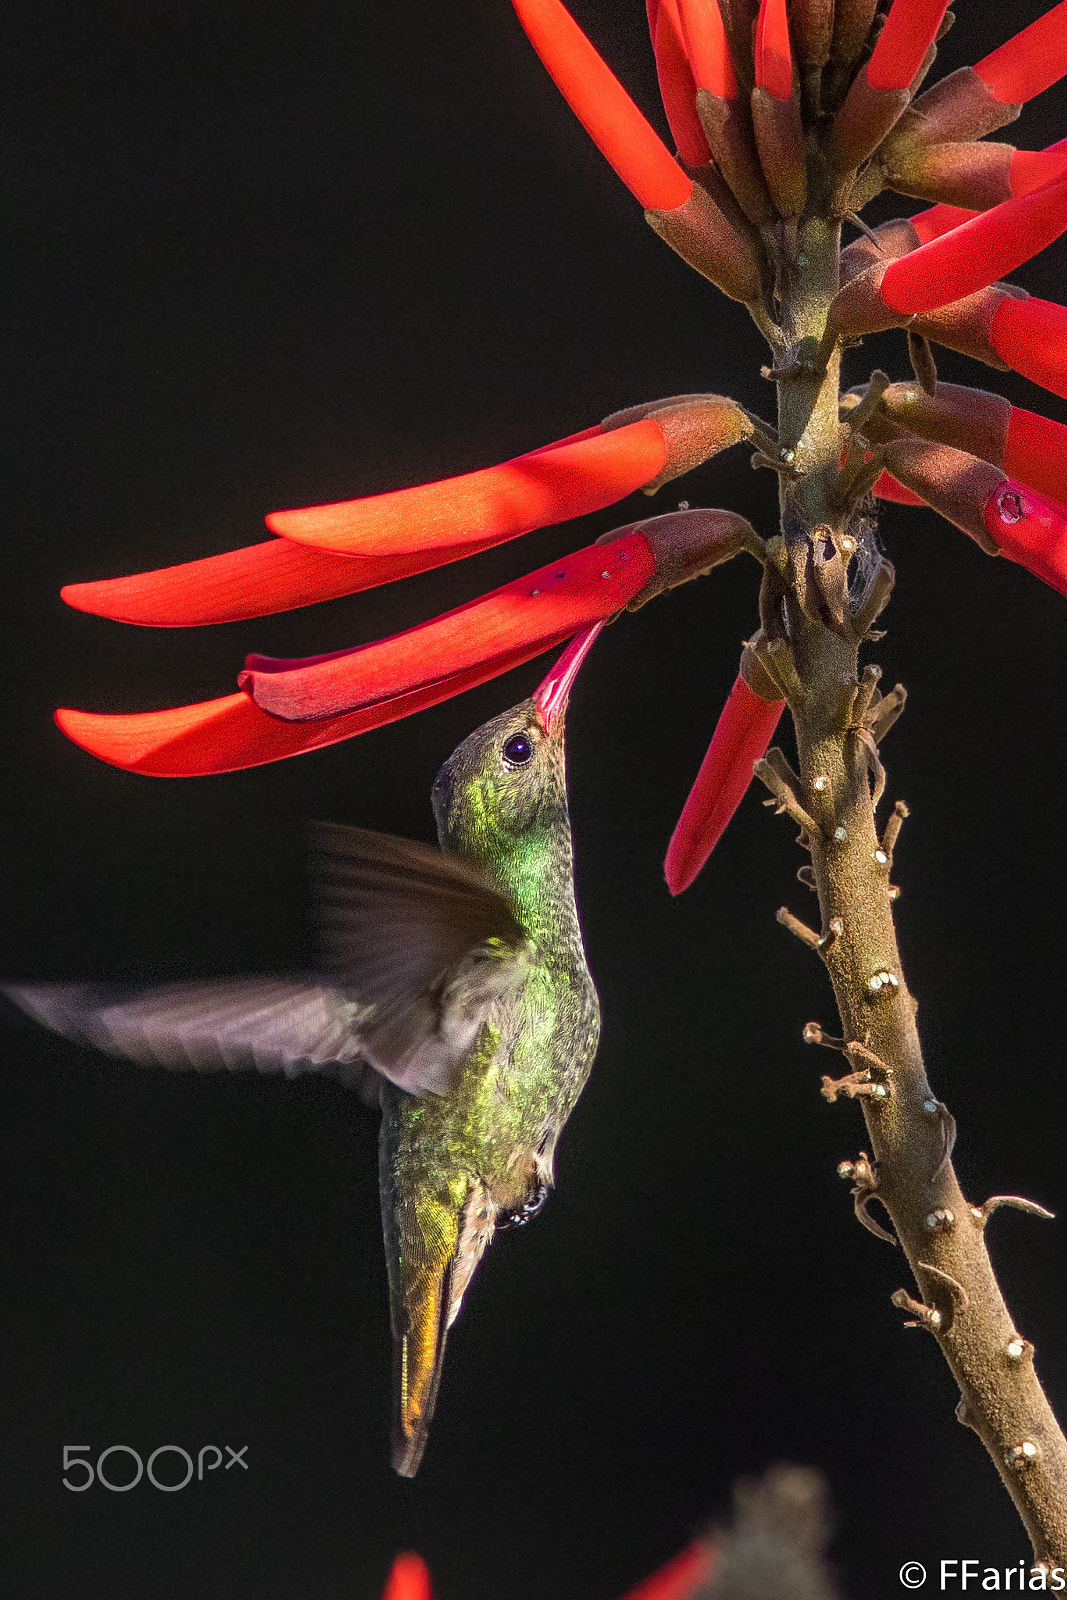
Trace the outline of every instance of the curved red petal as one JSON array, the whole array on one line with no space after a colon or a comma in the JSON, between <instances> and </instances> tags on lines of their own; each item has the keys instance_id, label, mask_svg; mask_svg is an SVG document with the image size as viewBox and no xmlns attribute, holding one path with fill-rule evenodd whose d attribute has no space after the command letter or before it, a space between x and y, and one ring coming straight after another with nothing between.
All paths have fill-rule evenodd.
<instances>
[{"instance_id":1,"label":"curved red petal","mask_svg":"<svg viewBox=\"0 0 1067 1600\"><path fill-rule=\"evenodd\" d=\"M686 1600L707 1583L715 1569L716 1559L714 1548L708 1543L694 1540L674 1558L628 1593L623 1600Z\"/></svg>"},{"instance_id":2,"label":"curved red petal","mask_svg":"<svg viewBox=\"0 0 1067 1600\"><path fill-rule=\"evenodd\" d=\"M352 555L369 556L398 555L444 547L459 551L467 542L473 548L504 542L531 530L605 507L654 479L666 463L666 441L655 419L646 418L616 429L600 430L544 447L501 464L440 481L335 504L272 513L266 520L273 531L297 542Z\"/></svg>"},{"instance_id":3,"label":"curved red petal","mask_svg":"<svg viewBox=\"0 0 1067 1600\"><path fill-rule=\"evenodd\" d=\"M58 726L71 741L108 764L147 776L176 778L226 773L282 760L328 746L396 721L456 696L531 659L549 645L536 644L372 706L316 722L288 722L267 715L243 692L210 701L158 711L121 714L103 714L63 708L54 714Z\"/></svg>"},{"instance_id":4,"label":"curved red petal","mask_svg":"<svg viewBox=\"0 0 1067 1600\"><path fill-rule=\"evenodd\" d=\"M1003 465L1006 472L1036 492L1054 499L1067 491L1067 426L1023 408L1014 407L1010 410Z\"/></svg>"},{"instance_id":5,"label":"curved red petal","mask_svg":"<svg viewBox=\"0 0 1067 1600\"><path fill-rule=\"evenodd\" d=\"M123 577L68 585L61 590L62 600L76 609L127 623L146 626L187 627L248 619L360 592L469 556L500 541L491 537L482 542L390 556L365 558L305 547L282 538L182 564Z\"/></svg>"},{"instance_id":6,"label":"curved red petal","mask_svg":"<svg viewBox=\"0 0 1067 1600\"><path fill-rule=\"evenodd\" d=\"M792 92L793 82L792 54L785 0L761 0L755 38L755 65L756 83L778 100L788 100Z\"/></svg>"},{"instance_id":7,"label":"curved red petal","mask_svg":"<svg viewBox=\"0 0 1067 1600\"><path fill-rule=\"evenodd\" d=\"M768 702L756 694L739 674L735 682L669 844L665 861L665 873L670 894L678 895L693 882L717 844L752 781L754 763L765 754L784 707L784 701Z\"/></svg>"},{"instance_id":8,"label":"curved red petal","mask_svg":"<svg viewBox=\"0 0 1067 1600\"><path fill-rule=\"evenodd\" d=\"M1067 507L1032 493L1023 485L1009 479L992 494L985 506L984 517L986 528L1004 556L1021 565L1062 594L1067 594Z\"/></svg>"},{"instance_id":9,"label":"curved red petal","mask_svg":"<svg viewBox=\"0 0 1067 1600\"><path fill-rule=\"evenodd\" d=\"M1067 399L1067 307L1033 297L1024 299L1005 296L994 314L989 332L990 343L995 351L1012 369L1051 392Z\"/></svg>"},{"instance_id":10,"label":"curved red petal","mask_svg":"<svg viewBox=\"0 0 1067 1600\"><path fill-rule=\"evenodd\" d=\"M1067 175L1025 195L1006 200L891 263L885 272L880 290L882 301L894 311L906 313L926 312L959 300L998 280L1042 250L1067 228Z\"/></svg>"},{"instance_id":11,"label":"curved red petal","mask_svg":"<svg viewBox=\"0 0 1067 1600\"><path fill-rule=\"evenodd\" d=\"M977 63L974 70L1000 102L1021 105L1042 92L1067 72L1067 0L1061 2Z\"/></svg>"},{"instance_id":12,"label":"curved red petal","mask_svg":"<svg viewBox=\"0 0 1067 1600\"><path fill-rule=\"evenodd\" d=\"M409 1552L397 1556L392 1566L382 1600L432 1600L429 1570L419 1554Z\"/></svg>"},{"instance_id":13,"label":"curved red petal","mask_svg":"<svg viewBox=\"0 0 1067 1600\"><path fill-rule=\"evenodd\" d=\"M650 210L673 210L687 201L693 184L559 0L511 0L520 22L556 85L599 149L644 208Z\"/></svg>"},{"instance_id":14,"label":"curved red petal","mask_svg":"<svg viewBox=\"0 0 1067 1600\"><path fill-rule=\"evenodd\" d=\"M475 668L479 663L523 648L535 653L618 611L647 583L655 565L651 544L639 531L608 544L589 546L449 613L390 638L328 656L292 661L252 656L238 682L262 709L274 716L297 721L335 716L425 687L446 676Z\"/></svg>"},{"instance_id":15,"label":"curved red petal","mask_svg":"<svg viewBox=\"0 0 1067 1600\"><path fill-rule=\"evenodd\" d=\"M909 88L936 36L948 4L948 0L894 0L866 68L868 83L875 89L894 91Z\"/></svg>"},{"instance_id":16,"label":"curved red petal","mask_svg":"<svg viewBox=\"0 0 1067 1600\"><path fill-rule=\"evenodd\" d=\"M702 166L711 159L711 153L696 111L695 98L696 87L685 50L676 0L661 0L655 14L654 48L662 102L681 158L690 167Z\"/></svg>"}]
</instances>

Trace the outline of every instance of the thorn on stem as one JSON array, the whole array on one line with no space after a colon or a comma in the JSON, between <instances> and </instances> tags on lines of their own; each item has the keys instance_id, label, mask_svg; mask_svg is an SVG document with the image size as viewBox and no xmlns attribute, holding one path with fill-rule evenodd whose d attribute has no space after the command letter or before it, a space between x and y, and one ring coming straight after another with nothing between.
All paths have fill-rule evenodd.
<instances>
[{"instance_id":1,"label":"thorn on stem","mask_svg":"<svg viewBox=\"0 0 1067 1600\"><path fill-rule=\"evenodd\" d=\"M947 1332L958 1315L962 1315L969 1307L969 1297L963 1286L955 1278L929 1263L917 1262L917 1271L925 1272L934 1280L935 1284L943 1287L948 1290L950 1297L950 1309L946 1317L943 1313L941 1328L943 1332Z\"/></svg>"},{"instance_id":2,"label":"thorn on stem","mask_svg":"<svg viewBox=\"0 0 1067 1600\"><path fill-rule=\"evenodd\" d=\"M783 775L769 751L767 756L754 764L753 774L763 782L777 802L777 813L787 812L812 839L822 837L822 831L802 804L791 782Z\"/></svg>"},{"instance_id":3,"label":"thorn on stem","mask_svg":"<svg viewBox=\"0 0 1067 1600\"><path fill-rule=\"evenodd\" d=\"M810 1021L804 1025L802 1032L803 1041L808 1044L818 1044L834 1050L843 1052L845 1048L845 1043L844 1039L826 1033L818 1022Z\"/></svg>"},{"instance_id":4,"label":"thorn on stem","mask_svg":"<svg viewBox=\"0 0 1067 1600\"><path fill-rule=\"evenodd\" d=\"M1011 1195L996 1195L991 1197L979 1208L972 1208L975 1218L983 1228L994 1211L1003 1206L1018 1209L1046 1220L1054 1220L1055 1213L1028 1199Z\"/></svg>"},{"instance_id":5,"label":"thorn on stem","mask_svg":"<svg viewBox=\"0 0 1067 1600\"><path fill-rule=\"evenodd\" d=\"M905 1322L904 1327L923 1327L936 1334L942 1331L943 1318L941 1312L934 1307L928 1306L916 1300L902 1288L894 1292L890 1299L893 1305L912 1314L912 1319Z\"/></svg>"},{"instance_id":6,"label":"thorn on stem","mask_svg":"<svg viewBox=\"0 0 1067 1600\"><path fill-rule=\"evenodd\" d=\"M869 1098L880 1102L886 1100L892 1093L889 1081L874 1081L870 1069L862 1069L836 1080L824 1075L821 1080L821 1095L833 1104L841 1096L849 1099L860 1098Z\"/></svg>"},{"instance_id":7,"label":"thorn on stem","mask_svg":"<svg viewBox=\"0 0 1067 1600\"><path fill-rule=\"evenodd\" d=\"M809 864L804 864L798 870L796 876L798 881L814 893L818 892L814 871L813 867Z\"/></svg>"},{"instance_id":8,"label":"thorn on stem","mask_svg":"<svg viewBox=\"0 0 1067 1600\"><path fill-rule=\"evenodd\" d=\"M778 909L776 916L777 921L808 947L814 950L818 950L821 944L820 935L801 921L787 907L783 906Z\"/></svg>"},{"instance_id":9,"label":"thorn on stem","mask_svg":"<svg viewBox=\"0 0 1067 1600\"><path fill-rule=\"evenodd\" d=\"M909 809L905 802L898 800L895 804L892 813L888 819L883 833L882 847L891 865L897 839L904 820L910 815Z\"/></svg>"}]
</instances>

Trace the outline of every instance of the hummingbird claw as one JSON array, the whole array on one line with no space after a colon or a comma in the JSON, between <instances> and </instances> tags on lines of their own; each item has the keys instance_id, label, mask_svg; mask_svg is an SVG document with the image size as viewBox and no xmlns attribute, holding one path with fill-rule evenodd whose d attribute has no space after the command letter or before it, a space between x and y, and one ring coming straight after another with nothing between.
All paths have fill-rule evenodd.
<instances>
[{"instance_id":1,"label":"hummingbird claw","mask_svg":"<svg viewBox=\"0 0 1067 1600\"><path fill-rule=\"evenodd\" d=\"M550 1186L544 1182L540 1182L536 1190L524 1202L508 1211L498 1214L495 1225L497 1230L526 1226L544 1207L550 1192Z\"/></svg>"}]
</instances>

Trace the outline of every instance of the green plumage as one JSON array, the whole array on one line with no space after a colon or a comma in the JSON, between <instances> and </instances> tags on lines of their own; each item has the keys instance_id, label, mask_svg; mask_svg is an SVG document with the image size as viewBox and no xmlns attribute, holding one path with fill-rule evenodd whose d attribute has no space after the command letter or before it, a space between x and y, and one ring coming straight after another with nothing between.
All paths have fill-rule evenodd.
<instances>
[{"instance_id":1,"label":"green plumage","mask_svg":"<svg viewBox=\"0 0 1067 1600\"><path fill-rule=\"evenodd\" d=\"M589 1075L599 1035L599 1007L585 957L575 901L562 720L548 733L533 699L482 726L464 742L442 768L434 785L433 801L441 847L479 870L510 904L522 939L498 950L509 981L484 1009L480 1029L454 1088L444 1095L411 1096L384 1084L381 1147L382 1205L397 1350L397 1407L393 1465L406 1476L417 1470L434 1404L447 1328L455 1319L474 1268L500 1221L534 1208L552 1182L556 1141ZM533 755L522 767L510 764L502 752L516 736L529 740ZM456 994L456 1004L470 1009L474 998Z\"/></svg>"}]
</instances>

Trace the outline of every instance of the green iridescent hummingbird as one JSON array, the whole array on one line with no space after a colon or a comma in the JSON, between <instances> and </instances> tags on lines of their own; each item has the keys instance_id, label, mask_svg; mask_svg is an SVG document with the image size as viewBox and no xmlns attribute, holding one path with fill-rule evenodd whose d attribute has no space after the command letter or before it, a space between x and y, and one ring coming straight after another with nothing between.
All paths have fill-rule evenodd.
<instances>
[{"instance_id":1,"label":"green iridescent hummingbird","mask_svg":"<svg viewBox=\"0 0 1067 1600\"><path fill-rule=\"evenodd\" d=\"M498 1228L523 1224L539 1210L553 1182L554 1147L591 1071L599 1033L599 1005L585 954L575 900L565 761L565 715L572 684L602 624L576 636L534 695L471 733L439 770L431 795L441 849L357 828L318 824L311 833L320 908L323 973L178 984L149 989L63 984L5 987L6 994L39 1021L78 1042L163 1067L327 1071L366 1091L372 1084L382 1108L379 1173L395 1357L393 1465L405 1477L418 1470L435 1404L446 1340L478 1263Z\"/></svg>"}]
</instances>

